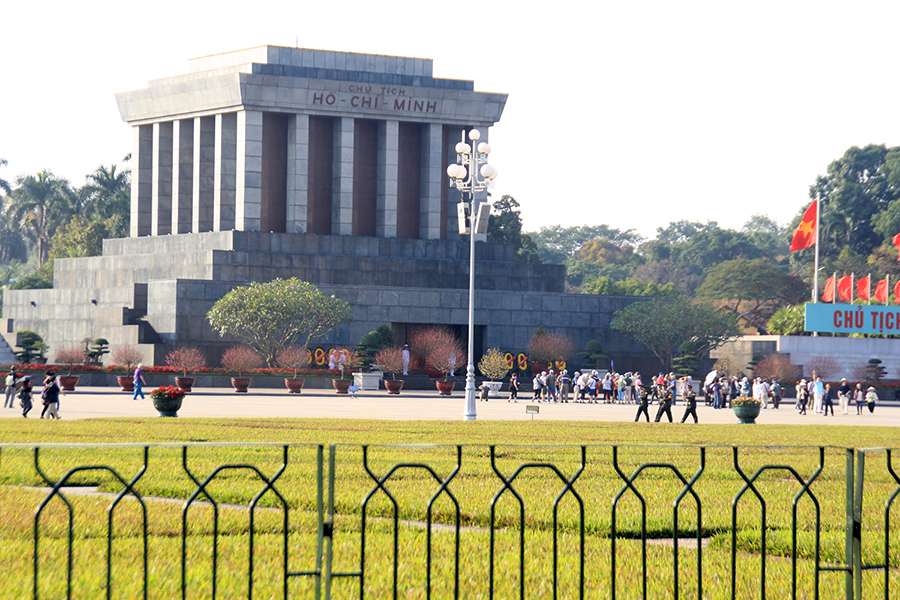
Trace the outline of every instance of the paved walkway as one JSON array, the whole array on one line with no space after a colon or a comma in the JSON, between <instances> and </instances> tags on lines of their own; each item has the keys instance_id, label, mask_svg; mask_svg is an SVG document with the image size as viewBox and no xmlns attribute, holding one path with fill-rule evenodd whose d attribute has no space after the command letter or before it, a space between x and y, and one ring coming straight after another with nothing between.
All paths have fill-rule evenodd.
<instances>
[{"instance_id":1,"label":"paved walkway","mask_svg":"<svg viewBox=\"0 0 900 600\"><path fill-rule=\"evenodd\" d=\"M183 417L257 417L346 418L400 420L460 420L464 411L464 399L459 391L449 398L438 396L436 392L422 391L405 392L399 396L389 396L383 391L361 393L357 398L336 395L333 390L305 390L301 396L290 395L285 391L272 389L252 391L248 394L239 394L219 388L201 388L186 397L179 415ZM60 413L64 419L123 417L152 417L157 416L150 399L133 401L130 394L101 387L87 387L61 397ZM881 404L873 415L857 416L852 406L849 415L825 416L811 414L804 416L798 415L793 405L784 405L778 410L763 410L757 422L766 424L865 425L900 426L900 406ZM535 419L564 420L632 421L637 409L632 405L583 404L579 403L558 404L542 403ZM477 404L479 418L493 420L531 420L524 408L532 402L508 403L504 398ZM699 405L698 410L701 423L735 423L736 419L731 409L717 410ZM0 409L0 418L21 418L19 410ZM684 410L682 404L672 408L675 419L680 420ZM32 418L40 415L40 401L37 396ZM651 407L651 417L655 415L656 405Z\"/></svg>"}]
</instances>

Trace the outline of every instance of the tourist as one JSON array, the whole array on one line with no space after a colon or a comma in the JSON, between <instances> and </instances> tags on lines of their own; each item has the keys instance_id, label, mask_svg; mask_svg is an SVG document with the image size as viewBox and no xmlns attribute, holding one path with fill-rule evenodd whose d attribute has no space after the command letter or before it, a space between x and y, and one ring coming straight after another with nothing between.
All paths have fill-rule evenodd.
<instances>
[{"instance_id":1,"label":"tourist","mask_svg":"<svg viewBox=\"0 0 900 600\"><path fill-rule=\"evenodd\" d=\"M863 409L865 406L866 401L862 383L858 382L855 386L853 393L853 397L856 407L856 415L863 415Z\"/></svg>"},{"instance_id":2,"label":"tourist","mask_svg":"<svg viewBox=\"0 0 900 600\"><path fill-rule=\"evenodd\" d=\"M408 344L404 344L402 347L401 358L402 356L402 376L408 376L409 367L410 363L410 348Z\"/></svg>"},{"instance_id":3,"label":"tourist","mask_svg":"<svg viewBox=\"0 0 900 600\"><path fill-rule=\"evenodd\" d=\"M604 376L602 382L602 388L603 400L607 403L611 402L612 398L612 376L608 371Z\"/></svg>"},{"instance_id":4,"label":"tourist","mask_svg":"<svg viewBox=\"0 0 900 600\"><path fill-rule=\"evenodd\" d=\"M672 423L673 421L671 410L673 400L670 391L667 391L664 397L660 401L659 408L655 418L655 422L660 422L661 418L664 414L667 416L669 422Z\"/></svg>"},{"instance_id":5,"label":"tourist","mask_svg":"<svg viewBox=\"0 0 900 600\"><path fill-rule=\"evenodd\" d=\"M41 396L44 407L41 414L41 419L46 417L52 419L60 420L59 411L59 402L60 388L54 371L47 371L43 384L43 388Z\"/></svg>"},{"instance_id":6,"label":"tourist","mask_svg":"<svg viewBox=\"0 0 900 600\"><path fill-rule=\"evenodd\" d=\"M875 407L879 399L875 388L870 386L867 390L865 398L868 409L870 413L874 413Z\"/></svg>"},{"instance_id":7,"label":"tourist","mask_svg":"<svg viewBox=\"0 0 900 600\"><path fill-rule=\"evenodd\" d=\"M550 402L550 401L555 402L557 401L556 372L552 368L547 372L545 381L546 389L547 401Z\"/></svg>"},{"instance_id":8,"label":"tourist","mask_svg":"<svg viewBox=\"0 0 900 600\"><path fill-rule=\"evenodd\" d=\"M801 415L807 415L807 405L809 398L809 388L805 379L801 379L796 386L797 407Z\"/></svg>"},{"instance_id":9,"label":"tourist","mask_svg":"<svg viewBox=\"0 0 900 600\"><path fill-rule=\"evenodd\" d=\"M753 397L752 391L752 387L748 377L744 376L740 383L740 395L746 397Z\"/></svg>"},{"instance_id":10,"label":"tourist","mask_svg":"<svg viewBox=\"0 0 900 600\"><path fill-rule=\"evenodd\" d=\"M571 381L567 369L563 369L558 379L558 385L560 401L567 403L569 402L569 396Z\"/></svg>"},{"instance_id":11,"label":"tourist","mask_svg":"<svg viewBox=\"0 0 900 600\"><path fill-rule=\"evenodd\" d=\"M480 392L479 397L480 401L488 402L489 398L489 394L490 388L485 380L479 387Z\"/></svg>"},{"instance_id":12,"label":"tourist","mask_svg":"<svg viewBox=\"0 0 900 600\"><path fill-rule=\"evenodd\" d=\"M731 401L739 396L739 389L738 380L737 376L732 376L729 381L729 392L727 400L727 406L730 407L731 405Z\"/></svg>"},{"instance_id":13,"label":"tourist","mask_svg":"<svg viewBox=\"0 0 900 600\"><path fill-rule=\"evenodd\" d=\"M650 422L648 407L649 407L649 395L646 390L642 389L639 396L639 405L637 413L634 421L637 423L642 413L645 417L647 422Z\"/></svg>"},{"instance_id":14,"label":"tourist","mask_svg":"<svg viewBox=\"0 0 900 600\"><path fill-rule=\"evenodd\" d=\"M532 382L533 394L533 400L538 402L541 400L542 388L541 379L542 373L536 373L534 377Z\"/></svg>"},{"instance_id":15,"label":"tourist","mask_svg":"<svg viewBox=\"0 0 900 600\"><path fill-rule=\"evenodd\" d=\"M827 416L830 408L832 417L834 415L834 405L833 407L836 391L832 387L830 383L826 383L824 388L823 401L823 414Z\"/></svg>"},{"instance_id":16,"label":"tourist","mask_svg":"<svg viewBox=\"0 0 900 600\"><path fill-rule=\"evenodd\" d=\"M517 402L517 398L519 387L518 373L514 372L510 375L509 389L509 393L508 402L513 401Z\"/></svg>"},{"instance_id":17,"label":"tourist","mask_svg":"<svg viewBox=\"0 0 900 600\"><path fill-rule=\"evenodd\" d=\"M812 392L813 396L814 404L813 408L815 413L819 414L823 412L823 404L826 388L820 376L816 375L813 384L813 388Z\"/></svg>"},{"instance_id":18,"label":"tourist","mask_svg":"<svg viewBox=\"0 0 900 600\"><path fill-rule=\"evenodd\" d=\"M141 399L145 399L143 388L145 381L143 377L143 366L140 362L135 369L133 376L133 400L137 400L140 395Z\"/></svg>"},{"instance_id":19,"label":"tourist","mask_svg":"<svg viewBox=\"0 0 900 600\"><path fill-rule=\"evenodd\" d=\"M774 378L772 378L771 383L769 387L769 394L773 401L774 408L779 410L780 403L782 399L782 388L779 382Z\"/></svg>"},{"instance_id":20,"label":"tourist","mask_svg":"<svg viewBox=\"0 0 900 600\"><path fill-rule=\"evenodd\" d=\"M5 399L4 408L14 408L15 393L16 391L17 374L13 366L5 379Z\"/></svg>"},{"instance_id":21,"label":"tourist","mask_svg":"<svg viewBox=\"0 0 900 600\"><path fill-rule=\"evenodd\" d=\"M847 415L848 413L849 401L851 393L851 389L846 378L842 378L838 390L838 397L842 413L842 414Z\"/></svg>"},{"instance_id":22,"label":"tourist","mask_svg":"<svg viewBox=\"0 0 900 600\"><path fill-rule=\"evenodd\" d=\"M18 390L18 395L22 412L22 416L26 419L33 406L32 397L33 387L30 376L24 375L19 379Z\"/></svg>"}]
</instances>

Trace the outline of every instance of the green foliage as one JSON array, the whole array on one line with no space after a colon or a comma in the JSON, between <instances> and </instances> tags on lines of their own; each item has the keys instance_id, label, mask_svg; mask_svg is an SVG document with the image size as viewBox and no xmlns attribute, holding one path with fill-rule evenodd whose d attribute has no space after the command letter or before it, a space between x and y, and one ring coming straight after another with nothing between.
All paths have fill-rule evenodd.
<instances>
[{"instance_id":1,"label":"green foliage","mask_svg":"<svg viewBox=\"0 0 900 600\"><path fill-rule=\"evenodd\" d=\"M376 353L380 350L393 345L393 335L390 325L385 324L369 332L361 338L356 347L356 352L360 359L361 365L365 368L369 368L373 362Z\"/></svg>"},{"instance_id":2,"label":"green foliage","mask_svg":"<svg viewBox=\"0 0 900 600\"><path fill-rule=\"evenodd\" d=\"M766 330L771 334L784 335L798 335L804 333L805 321L804 308L804 304L795 304L797 305L785 306L777 310L769 319L766 326Z\"/></svg>"},{"instance_id":3,"label":"green foliage","mask_svg":"<svg viewBox=\"0 0 900 600\"><path fill-rule=\"evenodd\" d=\"M500 199L492 203L492 212L488 229L488 239L491 241L510 245L516 248L518 256L526 260L538 260L533 240L527 234L523 234L521 216L518 203L512 195L503 195Z\"/></svg>"},{"instance_id":4,"label":"green foliage","mask_svg":"<svg viewBox=\"0 0 900 600\"><path fill-rule=\"evenodd\" d=\"M40 335L35 332L28 330L22 330L17 333L17 349L15 353L16 358L19 362L28 364L29 363L42 362L46 357L46 353L49 348Z\"/></svg>"},{"instance_id":5,"label":"green foliage","mask_svg":"<svg viewBox=\"0 0 900 600\"><path fill-rule=\"evenodd\" d=\"M733 316L706 305L692 302L688 299L680 296L635 302L617 313L612 322L612 328L629 336L650 350L666 370L670 369L675 356L689 353L698 357L721 344L738 333L736 322Z\"/></svg>"},{"instance_id":6,"label":"green foliage","mask_svg":"<svg viewBox=\"0 0 900 600\"><path fill-rule=\"evenodd\" d=\"M332 295L327 295L311 284L297 278L283 279L278 278L268 282L256 282L234 288L216 302L207 315L211 327L220 335L234 337L243 341L261 355L268 365L274 365L278 351L295 343L307 348L311 339L320 337L350 317L350 307L348 303Z\"/></svg>"},{"instance_id":7,"label":"green foliage","mask_svg":"<svg viewBox=\"0 0 900 600\"><path fill-rule=\"evenodd\" d=\"M632 230L623 231L603 225L565 227L557 225L544 227L530 235L534 239L538 256L542 262L559 264L564 263L566 259L574 255L583 244L596 238L603 238L622 245L636 245L641 239L639 235Z\"/></svg>"},{"instance_id":8,"label":"green foliage","mask_svg":"<svg viewBox=\"0 0 900 600\"><path fill-rule=\"evenodd\" d=\"M491 380L496 381L504 380L510 368L504 353L497 348L489 348L485 354L481 358L478 363L478 368L480 373Z\"/></svg>"},{"instance_id":9,"label":"green foliage","mask_svg":"<svg viewBox=\"0 0 900 600\"><path fill-rule=\"evenodd\" d=\"M873 358L868 360L864 370L865 376L867 383L874 385L881 381L887 374L887 370L882 365L882 360L875 358Z\"/></svg>"},{"instance_id":10,"label":"green foliage","mask_svg":"<svg viewBox=\"0 0 900 600\"><path fill-rule=\"evenodd\" d=\"M601 340L594 339L587 342L583 351L578 354L579 358L592 368L597 369L604 367L608 362L609 358L608 354L604 351Z\"/></svg>"},{"instance_id":11,"label":"green foliage","mask_svg":"<svg viewBox=\"0 0 900 600\"><path fill-rule=\"evenodd\" d=\"M10 286L11 289L47 289L53 287L53 263L50 261L45 263L36 270L18 277Z\"/></svg>"},{"instance_id":12,"label":"green foliage","mask_svg":"<svg viewBox=\"0 0 900 600\"><path fill-rule=\"evenodd\" d=\"M56 176L47 170L17 179L17 186L9 196L10 202L5 208L7 218L20 223L22 233L34 243L37 263L42 266L48 257L50 239L56 229L79 210L77 195L66 180Z\"/></svg>"},{"instance_id":13,"label":"green foliage","mask_svg":"<svg viewBox=\"0 0 900 600\"><path fill-rule=\"evenodd\" d=\"M101 255L102 249L102 240L108 238L115 237L121 228L122 218L117 216L102 220L97 218L89 219L79 216L73 218L63 226L57 229L51 240L49 258L63 258Z\"/></svg>"},{"instance_id":14,"label":"green foliage","mask_svg":"<svg viewBox=\"0 0 900 600\"><path fill-rule=\"evenodd\" d=\"M670 283L661 283L645 282L632 278L617 280L604 276L598 276L587 280L580 289L583 293L603 295L636 296L669 296L676 293L674 285Z\"/></svg>"},{"instance_id":15,"label":"green foliage","mask_svg":"<svg viewBox=\"0 0 900 600\"><path fill-rule=\"evenodd\" d=\"M109 353L109 341L104 338L97 338L89 341L85 355L89 363L99 364L102 363L102 357Z\"/></svg>"}]
</instances>

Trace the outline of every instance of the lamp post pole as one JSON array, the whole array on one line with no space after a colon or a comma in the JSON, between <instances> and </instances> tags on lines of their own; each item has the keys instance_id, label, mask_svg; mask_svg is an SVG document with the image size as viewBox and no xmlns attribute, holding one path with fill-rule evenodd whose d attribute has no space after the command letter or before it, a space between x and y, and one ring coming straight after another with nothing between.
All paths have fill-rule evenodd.
<instances>
[{"instance_id":1,"label":"lamp post pole","mask_svg":"<svg viewBox=\"0 0 900 600\"><path fill-rule=\"evenodd\" d=\"M459 223L460 233L469 233L469 290L467 364L465 394L465 405L464 420L473 420L477 419L474 355L474 315L475 293L475 251L476 231L479 225L485 230L487 223L480 224L475 222L476 210L475 200L478 193L486 191L497 175L496 169L487 163L490 146L485 142L479 143L480 133L476 128L468 132L469 143L466 142L466 135L463 131L461 141L456 144L457 162L448 166L447 171L450 178L450 187L458 189L463 197L468 197L467 223Z\"/></svg>"}]
</instances>

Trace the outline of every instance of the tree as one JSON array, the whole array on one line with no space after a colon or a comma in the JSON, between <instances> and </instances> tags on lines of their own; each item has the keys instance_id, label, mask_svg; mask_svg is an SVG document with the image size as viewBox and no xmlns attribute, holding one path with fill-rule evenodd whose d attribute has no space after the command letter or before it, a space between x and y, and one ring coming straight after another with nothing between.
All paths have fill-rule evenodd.
<instances>
[{"instance_id":1,"label":"tree","mask_svg":"<svg viewBox=\"0 0 900 600\"><path fill-rule=\"evenodd\" d=\"M206 359L200 348L186 346L184 347L179 347L169 352L164 359L166 365L177 369L182 372L182 377L187 378L189 372L194 372L206 366Z\"/></svg>"},{"instance_id":2,"label":"tree","mask_svg":"<svg viewBox=\"0 0 900 600\"><path fill-rule=\"evenodd\" d=\"M216 302L207 315L211 327L221 336L232 336L242 340L258 352L269 366L274 366L278 350L297 343L307 348L311 339L320 337L350 317L350 305L343 300L324 293L311 284L297 278L283 279L278 278L268 282L256 282L234 288Z\"/></svg>"},{"instance_id":3,"label":"tree","mask_svg":"<svg viewBox=\"0 0 900 600\"><path fill-rule=\"evenodd\" d=\"M7 217L21 224L22 230L35 244L37 261L39 266L44 264L48 257L50 239L57 228L76 212L75 195L67 181L54 175L47 170L18 179L18 186L10 195L11 202L6 209Z\"/></svg>"},{"instance_id":4,"label":"tree","mask_svg":"<svg viewBox=\"0 0 900 600\"><path fill-rule=\"evenodd\" d=\"M769 319L766 326L766 330L771 334L782 335L798 335L804 333L805 323L804 305L802 304L780 307Z\"/></svg>"},{"instance_id":5,"label":"tree","mask_svg":"<svg viewBox=\"0 0 900 600\"><path fill-rule=\"evenodd\" d=\"M130 170L118 170L118 166L114 164L108 167L101 166L87 176L87 184L81 189L84 200L84 213L98 218L107 219L118 216L119 218L128 216L130 209Z\"/></svg>"},{"instance_id":6,"label":"tree","mask_svg":"<svg viewBox=\"0 0 900 600\"><path fill-rule=\"evenodd\" d=\"M374 358L375 364L379 365L385 372L390 374L392 379L396 379L396 375L402 373L403 367L403 355L402 348L398 347L385 347L376 352Z\"/></svg>"},{"instance_id":7,"label":"tree","mask_svg":"<svg viewBox=\"0 0 900 600\"><path fill-rule=\"evenodd\" d=\"M528 346L528 354L529 360L532 364L541 366L552 365L559 361L566 361L571 358L574 351L574 344L568 336L561 334L538 329L532 337Z\"/></svg>"},{"instance_id":8,"label":"tree","mask_svg":"<svg viewBox=\"0 0 900 600\"><path fill-rule=\"evenodd\" d=\"M765 379L774 379L783 384L792 384L802 377L802 370L799 366L792 364L788 355L777 353L773 353L760 360L755 366L753 370L754 376L761 377Z\"/></svg>"},{"instance_id":9,"label":"tree","mask_svg":"<svg viewBox=\"0 0 900 600\"><path fill-rule=\"evenodd\" d=\"M707 353L738 333L734 316L704 304L694 303L683 297L674 297L636 302L619 311L612 321L612 328L629 336L643 345L657 358L665 369L671 369L674 357L689 352L697 356Z\"/></svg>"},{"instance_id":10,"label":"tree","mask_svg":"<svg viewBox=\"0 0 900 600\"><path fill-rule=\"evenodd\" d=\"M279 351L276 357L278 365L283 368L288 368L293 370L293 379L297 379L299 370L307 367L311 361L311 353L307 348L298 346L289 346Z\"/></svg>"},{"instance_id":11,"label":"tree","mask_svg":"<svg viewBox=\"0 0 900 600\"><path fill-rule=\"evenodd\" d=\"M591 368L598 369L607 363L609 356L603 349L602 341L596 339L592 339L587 342L583 351L578 354L579 358L587 363Z\"/></svg>"},{"instance_id":12,"label":"tree","mask_svg":"<svg viewBox=\"0 0 900 600\"><path fill-rule=\"evenodd\" d=\"M867 361L865 369L866 382L872 385L877 385L887 374L887 370L882 365L882 361L877 358L872 358Z\"/></svg>"},{"instance_id":13,"label":"tree","mask_svg":"<svg viewBox=\"0 0 900 600\"><path fill-rule=\"evenodd\" d=\"M527 234L523 234L521 216L518 203L512 195L503 195L499 200L492 203L492 213L488 229L488 240L509 245L515 247L519 256L528 260L538 260L536 250L533 242Z\"/></svg>"},{"instance_id":14,"label":"tree","mask_svg":"<svg viewBox=\"0 0 900 600\"><path fill-rule=\"evenodd\" d=\"M542 262L560 264L573 255L583 244L595 238L604 238L618 244L635 246L641 241L641 237L633 230L619 230L606 225L578 226L567 227L555 225L553 226L543 227L536 232L529 234L534 240L539 258Z\"/></svg>"},{"instance_id":15,"label":"tree","mask_svg":"<svg viewBox=\"0 0 900 600\"><path fill-rule=\"evenodd\" d=\"M9 194L11 191L11 187L8 181L4 178L0 178L0 190L5 194ZM6 159L0 158L0 167L4 167L8 164Z\"/></svg>"},{"instance_id":16,"label":"tree","mask_svg":"<svg viewBox=\"0 0 900 600\"><path fill-rule=\"evenodd\" d=\"M393 343L393 335L390 325L382 325L375 329L370 331L360 339L356 347L356 351L360 358L362 366L367 368L371 365L378 350L391 346Z\"/></svg>"},{"instance_id":17,"label":"tree","mask_svg":"<svg viewBox=\"0 0 900 600\"><path fill-rule=\"evenodd\" d=\"M102 240L113 236L111 229L115 227L118 219L114 217L106 220L93 219L89 220L82 216L76 216L67 223L56 230L50 242L49 258L62 258L92 256L99 256L102 252Z\"/></svg>"},{"instance_id":18,"label":"tree","mask_svg":"<svg viewBox=\"0 0 900 600\"><path fill-rule=\"evenodd\" d=\"M53 287L53 263L51 261L45 263L36 270L25 274L17 278L10 287L13 289L48 289Z\"/></svg>"},{"instance_id":19,"label":"tree","mask_svg":"<svg viewBox=\"0 0 900 600\"><path fill-rule=\"evenodd\" d=\"M44 360L48 347L41 336L35 332L28 330L23 330L17 333L17 349L15 353L16 358L19 362L27 364L41 362Z\"/></svg>"},{"instance_id":20,"label":"tree","mask_svg":"<svg viewBox=\"0 0 900 600\"><path fill-rule=\"evenodd\" d=\"M697 291L697 297L710 302L732 313L737 318L764 333L768 320L777 309L784 305L800 302L809 294L803 281L789 274L769 260L737 258L720 263L711 268Z\"/></svg>"},{"instance_id":21,"label":"tree","mask_svg":"<svg viewBox=\"0 0 900 600\"><path fill-rule=\"evenodd\" d=\"M645 282L632 278L626 278L618 281L604 276L599 276L588 279L580 288L583 293L602 295L635 296L664 296L676 294L673 283L660 284L651 282Z\"/></svg>"}]
</instances>

